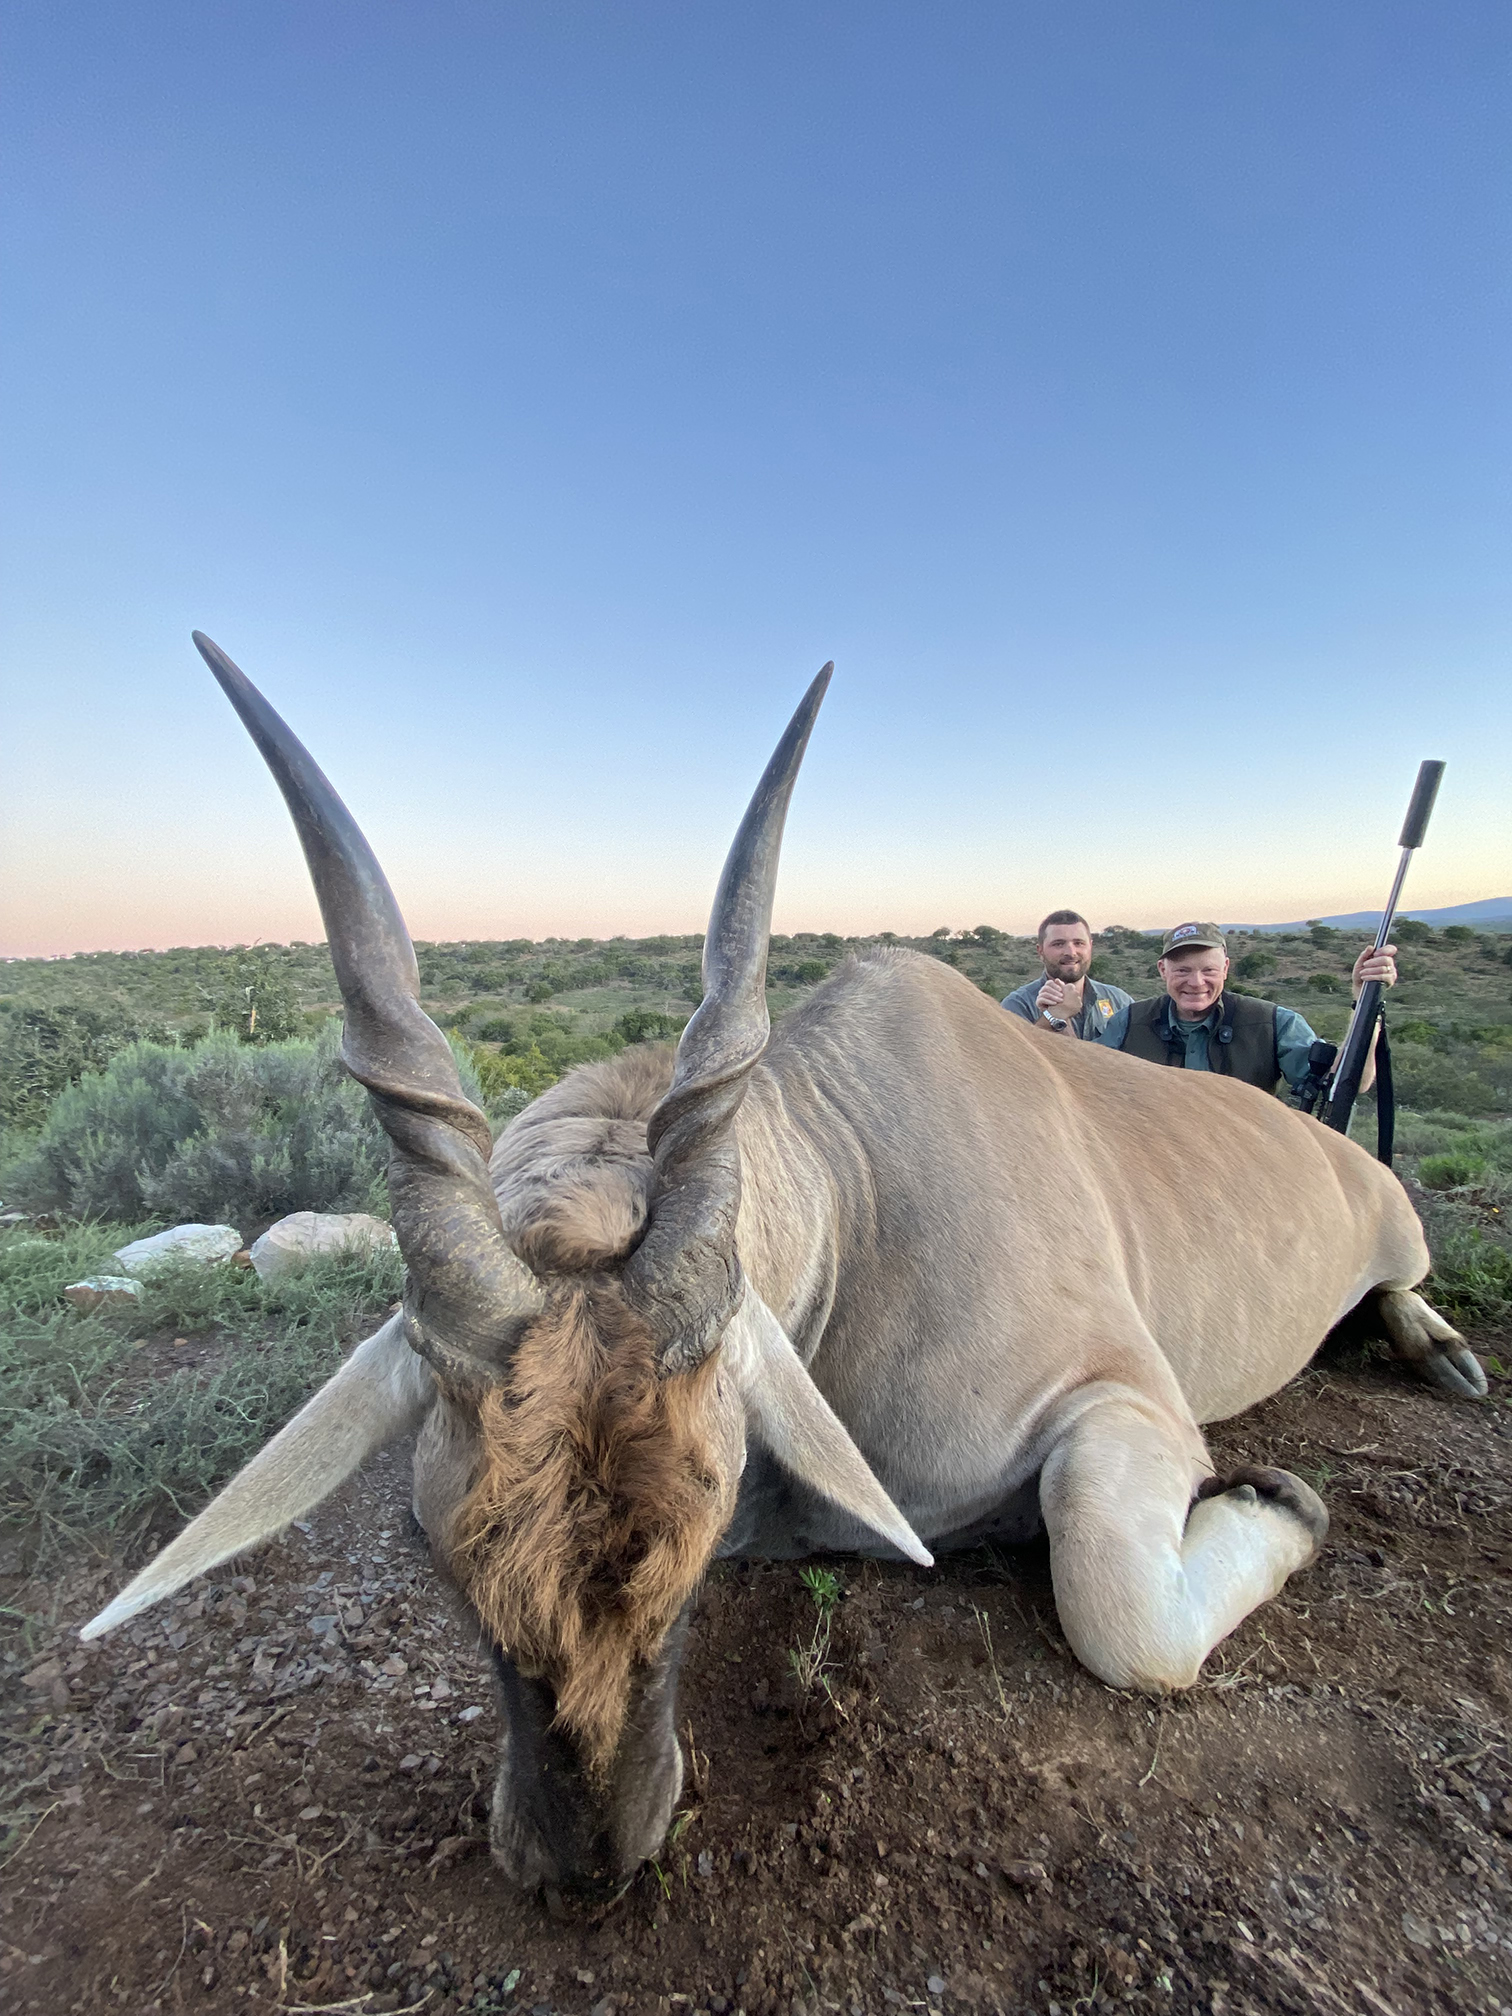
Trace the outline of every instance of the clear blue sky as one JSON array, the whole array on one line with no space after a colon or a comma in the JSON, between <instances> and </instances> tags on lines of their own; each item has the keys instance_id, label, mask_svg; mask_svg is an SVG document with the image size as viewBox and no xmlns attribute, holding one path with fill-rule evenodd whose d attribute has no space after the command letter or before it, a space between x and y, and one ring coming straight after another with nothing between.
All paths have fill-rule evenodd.
<instances>
[{"instance_id":1,"label":"clear blue sky","mask_svg":"<svg viewBox=\"0 0 1512 2016\"><path fill-rule=\"evenodd\" d=\"M419 937L698 929L737 813L803 684L829 656L838 668L791 819L778 922L786 929L1025 925L1067 901L1102 922L1312 915L1380 902L1418 758L1451 766L1410 900L1446 904L1512 891L1508 280L1512 14L1503 3L1083 4L548 4L12 3L3 126L6 255L5 952L319 935L295 841L262 767L188 642L206 628L287 714L364 822Z\"/></svg>"}]
</instances>

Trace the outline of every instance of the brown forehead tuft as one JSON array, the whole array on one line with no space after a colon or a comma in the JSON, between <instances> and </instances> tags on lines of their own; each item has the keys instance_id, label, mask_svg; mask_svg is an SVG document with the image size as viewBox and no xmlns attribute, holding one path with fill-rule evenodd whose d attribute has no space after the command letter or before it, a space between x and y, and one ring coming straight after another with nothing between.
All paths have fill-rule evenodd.
<instances>
[{"instance_id":1,"label":"brown forehead tuft","mask_svg":"<svg viewBox=\"0 0 1512 2016\"><path fill-rule=\"evenodd\" d=\"M634 1672L651 1661L697 1582L732 1511L735 1480L724 1474L710 1416L717 1370L712 1358L693 1372L666 1379L657 1369L655 1340L610 1284L560 1286L521 1336L505 1384L484 1397L479 1417L482 1457L476 1481L453 1521L448 1540L450 1564L485 1625L511 1657L550 1676L558 1694L558 1719L582 1742L590 1770L607 1773L623 1722Z\"/></svg>"}]
</instances>

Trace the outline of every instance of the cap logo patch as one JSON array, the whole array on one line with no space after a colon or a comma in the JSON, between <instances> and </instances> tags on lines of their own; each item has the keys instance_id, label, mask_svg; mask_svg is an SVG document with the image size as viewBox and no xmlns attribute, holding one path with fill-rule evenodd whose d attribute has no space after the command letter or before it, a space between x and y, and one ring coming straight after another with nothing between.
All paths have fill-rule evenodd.
<instances>
[{"instance_id":1,"label":"cap logo patch","mask_svg":"<svg viewBox=\"0 0 1512 2016\"><path fill-rule=\"evenodd\" d=\"M1171 933L1171 938L1173 943L1179 940L1196 934L1198 927L1194 924L1188 924L1178 928Z\"/></svg>"}]
</instances>

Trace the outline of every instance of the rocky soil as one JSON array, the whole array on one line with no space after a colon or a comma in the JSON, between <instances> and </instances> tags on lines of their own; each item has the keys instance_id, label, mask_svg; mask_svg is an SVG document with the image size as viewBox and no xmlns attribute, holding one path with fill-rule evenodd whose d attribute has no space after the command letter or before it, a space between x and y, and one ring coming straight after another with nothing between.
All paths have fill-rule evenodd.
<instances>
[{"instance_id":1,"label":"rocky soil","mask_svg":"<svg viewBox=\"0 0 1512 2016\"><path fill-rule=\"evenodd\" d=\"M487 2011L525 2016L816 2016L822 2011L1254 2012L1512 2016L1512 1386L1496 1378L1489 1405L1459 1406L1349 1352L1335 1352L1266 1406L1212 1434L1218 1459L1285 1463L1321 1488L1336 1522L1326 1556L1217 1651L1197 1689L1164 1705L1111 1693L1075 1665L1057 1629L1043 1548L962 1557L929 1574L846 1562L824 1670L805 1688L789 1656L812 1646L819 1614L793 1566L721 1568L705 1590L681 1692L688 1790L663 1856L606 1909L509 1892L486 1857L486 1805L496 1730L486 1669L407 1528L404 1458L390 1453L286 1541L89 1649L72 1634L120 1578L115 1562L81 1557L46 1586L10 1579L4 1804L14 1823L0 1904L0 2004L19 2012ZM1474 1340L1512 1366L1508 1339Z\"/></svg>"}]
</instances>

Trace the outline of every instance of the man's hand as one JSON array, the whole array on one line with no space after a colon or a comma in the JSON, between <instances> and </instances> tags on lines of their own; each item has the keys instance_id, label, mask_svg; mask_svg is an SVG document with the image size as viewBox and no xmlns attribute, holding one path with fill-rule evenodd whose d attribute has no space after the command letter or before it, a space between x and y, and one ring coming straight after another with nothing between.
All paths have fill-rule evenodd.
<instances>
[{"instance_id":1,"label":"man's hand","mask_svg":"<svg viewBox=\"0 0 1512 2016\"><path fill-rule=\"evenodd\" d=\"M1036 1009L1041 1013L1048 1009L1055 1010L1065 1001L1068 990L1065 983L1055 977L1047 977L1036 997Z\"/></svg>"},{"instance_id":2,"label":"man's hand","mask_svg":"<svg viewBox=\"0 0 1512 2016\"><path fill-rule=\"evenodd\" d=\"M1370 947L1363 948L1355 963L1352 975L1353 998L1358 1000L1365 985L1373 980L1387 987L1395 985L1398 977L1395 959L1397 947L1389 945L1377 951Z\"/></svg>"}]
</instances>

